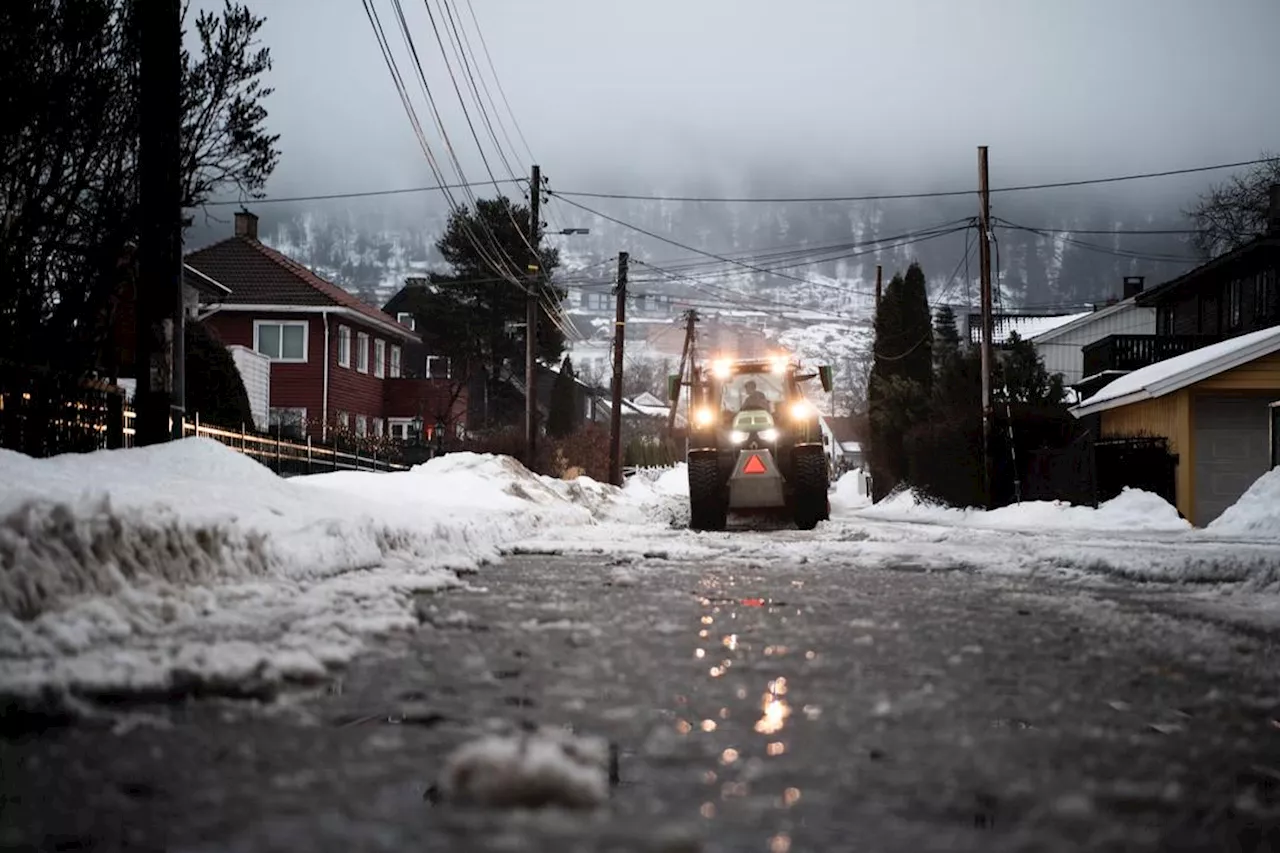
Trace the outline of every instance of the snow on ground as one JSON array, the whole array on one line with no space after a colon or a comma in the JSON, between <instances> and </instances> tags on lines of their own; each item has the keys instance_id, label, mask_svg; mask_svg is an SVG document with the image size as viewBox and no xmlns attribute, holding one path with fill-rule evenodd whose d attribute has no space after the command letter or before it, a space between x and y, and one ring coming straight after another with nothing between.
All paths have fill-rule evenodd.
<instances>
[{"instance_id":1,"label":"snow on ground","mask_svg":"<svg viewBox=\"0 0 1280 853\"><path fill-rule=\"evenodd\" d=\"M830 497L832 514L836 516L869 506L871 502L871 498L867 491L867 474L860 468L846 472L834 483Z\"/></svg>"},{"instance_id":2,"label":"snow on ground","mask_svg":"<svg viewBox=\"0 0 1280 853\"><path fill-rule=\"evenodd\" d=\"M1187 531L1192 526L1178 515L1177 510L1157 495L1137 489L1125 489L1119 496L1096 507L1075 506L1061 501L1029 501L993 510L962 509L944 506L925 500L910 490L902 491L876 504L857 511L857 517L887 521L902 521L1009 530L1068 530L1087 531L1110 530Z\"/></svg>"},{"instance_id":3,"label":"snow on ground","mask_svg":"<svg viewBox=\"0 0 1280 853\"><path fill-rule=\"evenodd\" d=\"M455 453L402 473L347 472L286 479L228 448L200 438L149 448L35 459L0 450L0 694L20 697L51 689L83 694L166 693L205 689L261 692L283 681L317 679L361 650L370 636L416 627L413 595L459 583L455 572L495 558L505 543L538 530L592 524L618 490L586 480L567 482L534 476L510 458Z\"/></svg>"},{"instance_id":4,"label":"snow on ground","mask_svg":"<svg viewBox=\"0 0 1280 853\"><path fill-rule=\"evenodd\" d=\"M438 785L441 799L464 805L504 808L540 808L550 806L580 809L597 807L607 801L609 790L609 745L603 738L579 736L565 730L546 727L535 732L504 735L492 734L483 736L460 746L446 760Z\"/></svg>"},{"instance_id":5,"label":"snow on ground","mask_svg":"<svg viewBox=\"0 0 1280 853\"><path fill-rule=\"evenodd\" d=\"M1206 529L1219 535L1228 536L1280 538L1280 468L1275 468L1265 474L1254 483L1236 503L1208 525Z\"/></svg>"}]
</instances>

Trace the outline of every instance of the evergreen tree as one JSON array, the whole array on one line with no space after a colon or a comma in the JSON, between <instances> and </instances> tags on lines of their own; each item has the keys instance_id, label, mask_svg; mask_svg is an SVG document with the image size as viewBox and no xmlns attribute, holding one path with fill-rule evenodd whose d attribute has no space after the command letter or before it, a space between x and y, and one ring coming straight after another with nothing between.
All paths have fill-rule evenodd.
<instances>
[{"instance_id":1,"label":"evergreen tree","mask_svg":"<svg viewBox=\"0 0 1280 853\"><path fill-rule=\"evenodd\" d=\"M250 402L239 371L229 350L203 323L190 322L185 325L184 341L186 371L185 403L188 412L198 414L201 422L229 429L238 429L243 425L252 428L254 424Z\"/></svg>"},{"instance_id":2,"label":"evergreen tree","mask_svg":"<svg viewBox=\"0 0 1280 853\"><path fill-rule=\"evenodd\" d=\"M927 391L932 388L933 370L932 339L933 335L932 318L928 302L926 278L919 263L912 262L902 282L901 307L903 332L905 337L900 375L917 383Z\"/></svg>"},{"instance_id":3,"label":"evergreen tree","mask_svg":"<svg viewBox=\"0 0 1280 853\"><path fill-rule=\"evenodd\" d=\"M937 311L934 318L934 334L933 338L935 379L937 373L947 361L958 353L960 346L960 338L955 315L953 309L948 305L943 305Z\"/></svg>"},{"instance_id":4,"label":"evergreen tree","mask_svg":"<svg viewBox=\"0 0 1280 853\"><path fill-rule=\"evenodd\" d=\"M1011 402L1042 406L1061 405L1066 397L1062 374L1049 374L1031 341L1021 339L1016 332L1010 335L1006 350L998 364L995 390L1003 398Z\"/></svg>"},{"instance_id":5,"label":"evergreen tree","mask_svg":"<svg viewBox=\"0 0 1280 853\"><path fill-rule=\"evenodd\" d=\"M557 438L567 437L575 431L578 425L577 410L577 396L574 369L570 358L566 356L552 386L549 414L547 424L547 431L550 436Z\"/></svg>"}]
</instances>

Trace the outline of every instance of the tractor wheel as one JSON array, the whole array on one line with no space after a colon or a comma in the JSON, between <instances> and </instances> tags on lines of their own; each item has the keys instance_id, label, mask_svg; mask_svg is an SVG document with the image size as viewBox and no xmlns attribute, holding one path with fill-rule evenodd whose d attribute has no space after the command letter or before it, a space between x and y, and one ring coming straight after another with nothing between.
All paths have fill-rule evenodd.
<instances>
[{"instance_id":1,"label":"tractor wheel","mask_svg":"<svg viewBox=\"0 0 1280 853\"><path fill-rule=\"evenodd\" d=\"M723 485L720 480L718 461L715 456L691 458L688 463L690 502L690 529L705 531L719 531L725 529L727 516L727 501Z\"/></svg>"},{"instance_id":2,"label":"tractor wheel","mask_svg":"<svg viewBox=\"0 0 1280 853\"><path fill-rule=\"evenodd\" d=\"M794 472L793 483L794 520L800 530L810 530L816 527L819 522L829 518L829 501L828 497L829 479L825 456L818 452L796 453L793 459Z\"/></svg>"}]
</instances>

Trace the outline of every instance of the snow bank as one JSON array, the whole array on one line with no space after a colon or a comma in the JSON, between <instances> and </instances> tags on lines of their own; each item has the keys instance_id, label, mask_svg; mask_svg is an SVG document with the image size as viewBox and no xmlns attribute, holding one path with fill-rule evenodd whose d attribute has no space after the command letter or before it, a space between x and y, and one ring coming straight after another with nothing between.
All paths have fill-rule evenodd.
<instances>
[{"instance_id":1,"label":"snow bank","mask_svg":"<svg viewBox=\"0 0 1280 853\"><path fill-rule=\"evenodd\" d=\"M833 512L838 513L844 513L869 506L872 500L866 490L866 473L861 469L854 469L843 474L834 485L830 500Z\"/></svg>"},{"instance_id":2,"label":"snow bank","mask_svg":"<svg viewBox=\"0 0 1280 853\"><path fill-rule=\"evenodd\" d=\"M190 439L154 447L38 460L0 451L0 693L27 696L51 686L81 693L170 692L256 683L255 690L287 679L313 680L358 652L369 635L413 628L413 595L456 583L455 571L496 558L505 543L551 526L591 524L619 492L588 480L565 482L533 475L510 458L471 454L448 455L406 472L388 474L347 472L286 479L212 440Z\"/></svg>"},{"instance_id":3,"label":"snow bank","mask_svg":"<svg viewBox=\"0 0 1280 853\"><path fill-rule=\"evenodd\" d=\"M857 516L874 519L1008 530L1061 530L1074 531L1115 530L1161 532L1186 531L1192 529L1190 523L1181 518L1175 508L1157 495L1139 489L1125 489L1121 494L1097 507L1076 506L1060 501L1030 501L992 510L962 509L943 506L927 500L910 490L902 491L858 512Z\"/></svg>"},{"instance_id":4,"label":"snow bank","mask_svg":"<svg viewBox=\"0 0 1280 853\"><path fill-rule=\"evenodd\" d=\"M1206 530L1214 534L1226 536L1280 538L1280 468L1275 468L1266 473L1253 484L1236 503L1207 525Z\"/></svg>"},{"instance_id":5,"label":"snow bank","mask_svg":"<svg viewBox=\"0 0 1280 853\"><path fill-rule=\"evenodd\" d=\"M688 498L688 472L686 463L680 463L660 472L643 472L628 479L623 490L620 500L609 515L610 520L638 524L656 523L672 527L687 527L689 517Z\"/></svg>"},{"instance_id":6,"label":"snow bank","mask_svg":"<svg viewBox=\"0 0 1280 853\"><path fill-rule=\"evenodd\" d=\"M603 804L608 799L608 743L601 738L577 736L565 730L545 728L537 732L505 736L489 735L464 744L448 756L439 781L439 791L444 800L464 805L505 808L541 808L545 807L590 808Z\"/></svg>"}]
</instances>

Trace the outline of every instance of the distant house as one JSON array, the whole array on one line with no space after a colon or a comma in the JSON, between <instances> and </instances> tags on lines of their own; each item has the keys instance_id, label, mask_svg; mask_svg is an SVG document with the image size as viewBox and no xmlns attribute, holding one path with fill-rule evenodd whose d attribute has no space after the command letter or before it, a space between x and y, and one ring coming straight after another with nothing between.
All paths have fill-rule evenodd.
<instances>
[{"instance_id":1,"label":"distant house","mask_svg":"<svg viewBox=\"0 0 1280 853\"><path fill-rule=\"evenodd\" d=\"M326 440L336 432L349 432L359 436L410 437L411 425L420 420L429 432L439 420L450 424L457 419L456 405L465 406L465 400L452 400L432 379L406 377L405 350L421 342L413 330L258 240L257 217L247 211L236 214L234 236L189 254L186 261L192 275L219 284L225 291L218 303L206 305L200 316L228 346L244 346L270 358L269 424L283 433Z\"/></svg>"},{"instance_id":2,"label":"distant house","mask_svg":"<svg viewBox=\"0 0 1280 853\"><path fill-rule=\"evenodd\" d=\"M1076 417L1099 417L1101 438L1152 436L1164 438L1176 458L1175 481L1176 505L1185 518L1202 527L1219 516L1261 475L1277 463L1280 420L1280 325L1242 335L1149 365L1116 379L1071 410Z\"/></svg>"},{"instance_id":3,"label":"distant house","mask_svg":"<svg viewBox=\"0 0 1280 853\"><path fill-rule=\"evenodd\" d=\"M1155 328L1146 334L1113 333L1085 346L1082 351L1084 377L1100 377L1100 381L1083 391L1090 393L1116 377L1217 342L1280 325L1280 185L1272 188L1268 232L1240 247L1136 296L1136 307L1155 311Z\"/></svg>"},{"instance_id":4,"label":"distant house","mask_svg":"<svg viewBox=\"0 0 1280 853\"><path fill-rule=\"evenodd\" d=\"M1089 377L1085 372L1083 348L1111 335L1150 335L1155 333L1156 313L1154 308L1138 305L1137 300L1142 293L1144 278L1131 275L1124 280L1123 298L1030 337L1048 373L1061 375L1067 387L1083 382L1097 383L1101 377ZM1101 386L1093 383L1094 389Z\"/></svg>"},{"instance_id":5,"label":"distant house","mask_svg":"<svg viewBox=\"0 0 1280 853\"><path fill-rule=\"evenodd\" d=\"M834 471L842 471L865 467L864 451L860 440L857 418L845 416L820 416L819 421L823 439L824 448Z\"/></svg>"}]
</instances>

